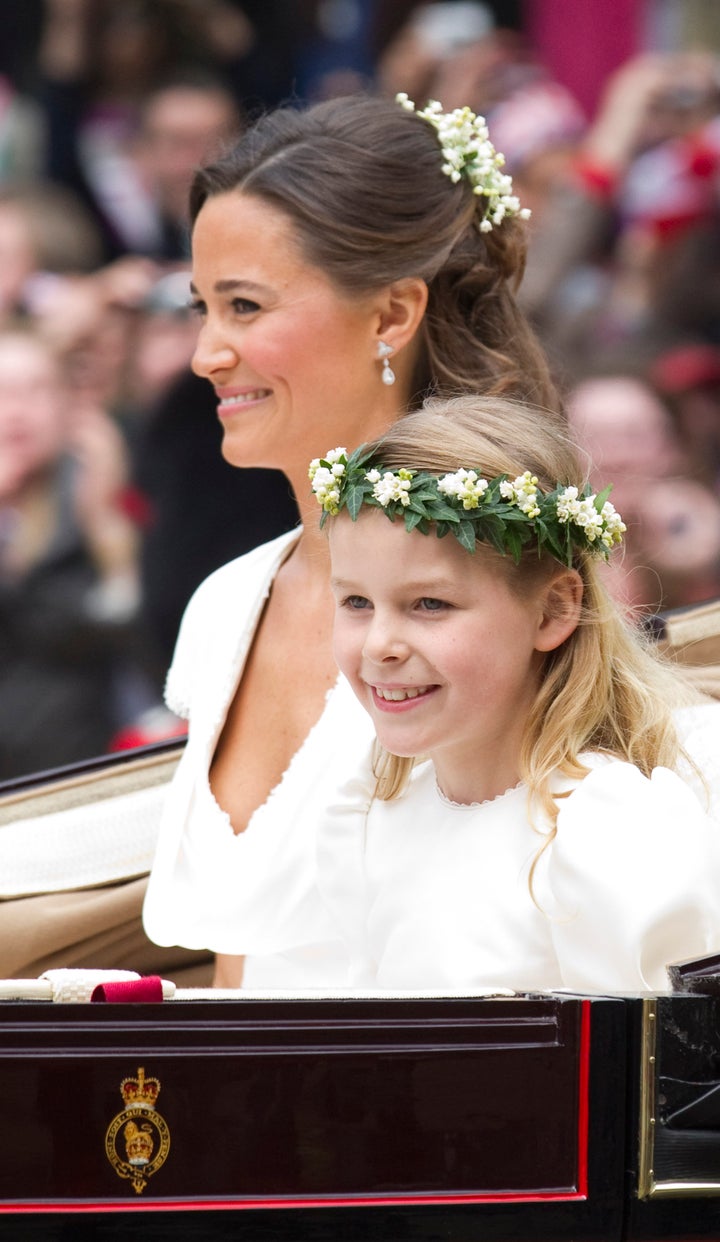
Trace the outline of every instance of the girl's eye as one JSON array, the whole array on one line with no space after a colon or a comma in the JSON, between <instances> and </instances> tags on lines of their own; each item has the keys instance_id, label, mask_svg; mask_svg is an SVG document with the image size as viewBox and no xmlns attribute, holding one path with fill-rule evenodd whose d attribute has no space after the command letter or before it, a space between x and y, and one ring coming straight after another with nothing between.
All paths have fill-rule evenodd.
<instances>
[{"instance_id":1,"label":"girl's eye","mask_svg":"<svg viewBox=\"0 0 720 1242\"><path fill-rule=\"evenodd\" d=\"M350 595L342 599L341 606L353 610L362 610L370 607L369 601L366 598L359 595Z\"/></svg>"},{"instance_id":2,"label":"girl's eye","mask_svg":"<svg viewBox=\"0 0 720 1242\"><path fill-rule=\"evenodd\" d=\"M442 611L450 606L444 601L431 597L423 597L419 602L419 606L423 611L434 612Z\"/></svg>"}]
</instances>

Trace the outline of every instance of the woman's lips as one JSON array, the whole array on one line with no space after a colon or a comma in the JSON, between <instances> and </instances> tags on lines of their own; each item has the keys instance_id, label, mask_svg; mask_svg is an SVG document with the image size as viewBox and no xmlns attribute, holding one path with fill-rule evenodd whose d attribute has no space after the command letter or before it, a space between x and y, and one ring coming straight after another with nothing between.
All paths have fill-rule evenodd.
<instances>
[{"instance_id":1,"label":"woman's lips","mask_svg":"<svg viewBox=\"0 0 720 1242\"><path fill-rule=\"evenodd\" d=\"M271 394L272 390L265 388L254 388L228 393L218 394L218 413L220 417L254 406L267 399Z\"/></svg>"}]
</instances>

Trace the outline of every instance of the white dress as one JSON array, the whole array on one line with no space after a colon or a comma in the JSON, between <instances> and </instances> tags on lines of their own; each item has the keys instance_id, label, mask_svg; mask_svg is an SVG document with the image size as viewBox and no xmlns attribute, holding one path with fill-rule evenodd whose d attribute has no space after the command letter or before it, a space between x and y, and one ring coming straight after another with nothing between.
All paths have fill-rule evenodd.
<instances>
[{"instance_id":1,"label":"white dress","mask_svg":"<svg viewBox=\"0 0 720 1242\"><path fill-rule=\"evenodd\" d=\"M165 798L143 916L145 930L153 942L245 956L244 986L248 988L334 988L359 985L370 976L366 965L358 971L356 944L349 945L345 932L350 907L338 915L336 894L319 885L316 858L318 828L328 807L339 807L343 785L354 772L361 786L365 783L373 737L372 723L341 676L328 695L323 713L265 803L255 811L244 831L236 835L208 785L210 764L275 575L301 532L294 531L259 547L216 571L198 589L185 612L167 685L168 706L189 721L188 743ZM695 739L719 736L720 705L714 704L685 722ZM419 964L413 975L425 987L444 984ZM355 807L347 807L339 816L349 813L355 824ZM153 790L153 813L162 791ZM531 854L538 840L533 837L525 853ZM441 954L443 941L439 940L433 954Z\"/></svg>"},{"instance_id":2,"label":"white dress","mask_svg":"<svg viewBox=\"0 0 720 1242\"><path fill-rule=\"evenodd\" d=\"M338 783L357 761L362 767L369 756L373 735L371 722L342 677L328 694L323 713L266 802L255 811L243 832L237 834L213 797L209 783L209 767L273 579L300 533L296 530L258 548L216 571L198 589L187 608L167 682L167 697L170 708L189 719L188 743L167 795L143 915L145 931L154 942L246 956L243 985L249 988L334 987L347 983L347 955L343 941L320 896L316 883L315 838L319 809L336 795Z\"/></svg>"},{"instance_id":3,"label":"white dress","mask_svg":"<svg viewBox=\"0 0 720 1242\"><path fill-rule=\"evenodd\" d=\"M323 822L318 841L320 884L347 941L351 984L361 988L461 990L496 986L524 991L562 989L589 993L667 988L666 964L720 950L720 828L704 811L694 793L674 773L659 767L648 780L629 763L593 755L585 757L591 773L577 784L559 781L557 787L573 791L561 803L556 835L540 858L531 895L528 874L544 838L528 821L526 788L519 786L492 801L474 806L457 806L444 800L437 790L431 762L417 766L407 793L391 803L372 799L372 780L358 777L349 782Z\"/></svg>"}]
</instances>

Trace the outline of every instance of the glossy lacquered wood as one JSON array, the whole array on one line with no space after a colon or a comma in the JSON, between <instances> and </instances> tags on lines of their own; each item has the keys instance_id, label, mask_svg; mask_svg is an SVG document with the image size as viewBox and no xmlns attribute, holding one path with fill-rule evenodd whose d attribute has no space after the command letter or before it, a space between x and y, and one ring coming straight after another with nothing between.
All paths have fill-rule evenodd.
<instances>
[{"instance_id":1,"label":"glossy lacquered wood","mask_svg":"<svg viewBox=\"0 0 720 1242\"><path fill-rule=\"evenodd\" d=\"M323 1242L413 1239L514 1240L720 1238L720 1201L637 1202L641 1001L557 996L491 999L257 1000L126 1005L0 1004L0 1238L23 1242L121 1238ZM147 1133L150 1155L145 1164L130 1165L127 1122ZM697 997L698 1014L683 1013L688 1032L698 1021L707 1035L717 1016L705 1013L707 998ZM667 1001L664 1017L672 1024L675 999Z\"/></svg>"}]
</instances>

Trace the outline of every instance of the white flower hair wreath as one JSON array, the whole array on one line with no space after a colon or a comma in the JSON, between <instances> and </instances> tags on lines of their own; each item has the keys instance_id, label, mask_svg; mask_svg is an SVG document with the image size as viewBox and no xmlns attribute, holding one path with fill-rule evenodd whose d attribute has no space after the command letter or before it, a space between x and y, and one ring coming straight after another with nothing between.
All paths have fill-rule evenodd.
<instances>
[{"instance_id":1,"label":"white flower hair wreath","mask_svg":"<svg viewBox=\"0 0 720 1242\"><path fill-rule=\"evenodd\" d=\"M417 109L405 92L396 94L396 101L403 109L413 112L436 129L443 157L442 171L455 183L463 177L470 182L474 195L483 200L478 227L481 232L489 232L507 217L530 218L530 209L522 208L518 198L514 195L511 176L501 171L506 159L492 144L484 117L477 115L468 107L458 108L445 114L439 101L430 100L424 109Z\"/></svg>"}]
</instances>

